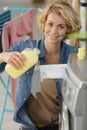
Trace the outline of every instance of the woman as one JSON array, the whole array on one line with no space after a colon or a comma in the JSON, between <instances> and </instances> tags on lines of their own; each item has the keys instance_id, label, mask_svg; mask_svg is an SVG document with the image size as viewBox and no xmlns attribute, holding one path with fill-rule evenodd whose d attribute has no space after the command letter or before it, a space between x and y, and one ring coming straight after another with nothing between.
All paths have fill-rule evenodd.
<instances>
[{"instance_id":1,"label":"woman","mask_svg":"<svg viewBox=\"0 0 87 130\"><path fill-rule=\"evenodd\" d=\"M25 58L20 52L24 49L27 48L32 48L36 47L40 50L39 59L39 63L40 65L47 64L63 64L67 63L69 54L71 53L75 53L77 52L77 48L70 46L64 42L66 35L72 33L77 32L80 30L81 26L79 17L70 5L62 0L54 0L48 4L41 12L39 15L38 20L38 24L41 29L44 33L44 38L41 39L37 41L38 40L24 40L12 47L6 52L4 52L0 53L0 71L3 71L6 64L7 63L11 64L11 65L17 69L22 69L23 66L26 59ZM58 130L59 119L58 114L59 116L61 97L61 79L57 79L51 80L53 79L48 79L44 80L41 84L41 92L37 94L37 100L31 93L31 86L34 67L30 69L19 78L18 81L16 96L16 110L14 114L14 121L15 121L24 125L22 126L21 126L19 130Z\"/></svg>"}]
</instances>

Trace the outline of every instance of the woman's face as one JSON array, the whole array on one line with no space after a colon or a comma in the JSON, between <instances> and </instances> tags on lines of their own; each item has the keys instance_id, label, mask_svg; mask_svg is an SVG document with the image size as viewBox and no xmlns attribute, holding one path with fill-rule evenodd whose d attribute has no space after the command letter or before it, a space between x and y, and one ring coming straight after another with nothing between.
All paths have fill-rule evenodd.
<instances>
[{"instance_id":1,"label":"woman's face","mask_svg":"<svg viewBox=\"0 0 87 130\"><path fill-rule=\"evenodd\" d=\"M65 36L68 31L66 24L63 18L64 17L60 17L62 16L55 14L57 13L50 13L47 18L47 21L46 22L44 31L45 35L45 39L47 42L54 43L54 44L57 43L61 42L65 37Z\"/></svg>"}]
</instances>

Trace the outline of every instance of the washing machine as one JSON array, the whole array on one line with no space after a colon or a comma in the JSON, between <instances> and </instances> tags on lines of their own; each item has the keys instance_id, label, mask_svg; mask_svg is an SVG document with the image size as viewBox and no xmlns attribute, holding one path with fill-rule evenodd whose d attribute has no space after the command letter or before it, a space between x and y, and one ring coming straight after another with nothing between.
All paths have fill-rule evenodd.
<instances>
[{"instance_id":1,"label":"washing machine","mask_svg":"<svg viewBox=\"0 0 87 130\"><path fill-rule=\"evenodd\" d=\"M87 56L84 60L80 60L78 59L76 54L70 54L67 66L65 70L65 71L62 87L62 94L63 100L62 104L61 117L61 128L59 129L64 130L87 130Z\"/></svg>"}]
</instances>

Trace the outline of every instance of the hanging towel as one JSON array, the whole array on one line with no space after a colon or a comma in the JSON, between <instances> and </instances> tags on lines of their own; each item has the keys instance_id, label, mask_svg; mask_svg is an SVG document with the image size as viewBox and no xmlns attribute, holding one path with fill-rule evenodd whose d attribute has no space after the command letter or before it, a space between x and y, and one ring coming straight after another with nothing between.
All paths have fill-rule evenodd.
<instances>
[{"instance_id":1,"label":"hanging towel","mask_svg":"<svg viewBox=\"0 0 87 130\"><path fill-rule=\"evenodd\" d=\"M11 20L11 11L7 10L9 11L5 11L1 13L0 14L0 52L2 52L2 32L3 26L5 23L6 22L10 20Z\"/></svg>"},{"instance_id":2,"label":"hanging towel","mask_svg":"<svg viewBox=\"0 0 87 130\"><path fill-rule=\"evenodd\" d=\"M34 8L31 8L30 10L19 16L13 19L8 22L5 23L3 28L2 35L2 44L3 50L7 50L9 48L13 45L16 44L27 37L31 38L32 40L33 36L33 20Z\"/></svg>"},{"instance_id":3,"label":"hanging towel","mask_svg":"<svg viewBox=\"0 0 87 130\"><path fill-rule=\"evenodd\" d=\"M19 16L15 18L10 21L5 23L3 28L2 35L2 42L3 50L5 50L9 49L12 45L16 44L22 40L27 38L28 36L31 40L33 37L33 20L34 8L31 8L30 10ZM16 92L16 88L17 80L13 79L11 81L11 89L12 99L14 107L15 110L15 102Z\"/></svg>"},{"instance_id":4,"label":"hanging towel","mask_svg":"<svg viewBox=\"0 0 87 130\"><path fill-rule=\"evenodd\" d=\"M5 12L0 13L0 32L3 28L4 23L10 20L11 20L11 11L9 10L7 11L3 11Z\"/></svg>"}]
</instances>

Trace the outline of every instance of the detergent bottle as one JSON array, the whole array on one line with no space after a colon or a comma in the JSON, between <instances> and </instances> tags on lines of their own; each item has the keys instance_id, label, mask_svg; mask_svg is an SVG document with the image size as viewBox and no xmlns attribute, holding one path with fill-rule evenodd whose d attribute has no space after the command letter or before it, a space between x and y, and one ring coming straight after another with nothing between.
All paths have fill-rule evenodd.
<instances>
[{"instance_id":1,"label":"detergent bottle","mask_svg":"<svg viewBox=\"0 0 87 130\"><path fill-rule=\"evenodd\" d=\"M78 47L78 51L77 56L79 60L84 60L86 56L85 52L85 48L80 47L79 49Z\"/></svg>"},{"instance_id":2,"label":"detergent bottle","mask_svg":"<svg viewBox=\"0 0 87 130\"><path fill-rule=\"evenodd\" d=\"M33 66L38 63L38 56L40 52L40 50L36 48L33 49L27 48L25 49L20 53L23 53L26 59L24 65L22 69L18 70L14 68L14 67L9 64L6 65L5 70L13 79L15 79L19 77L29 69Z\"/></svg>"}]
</instances>

